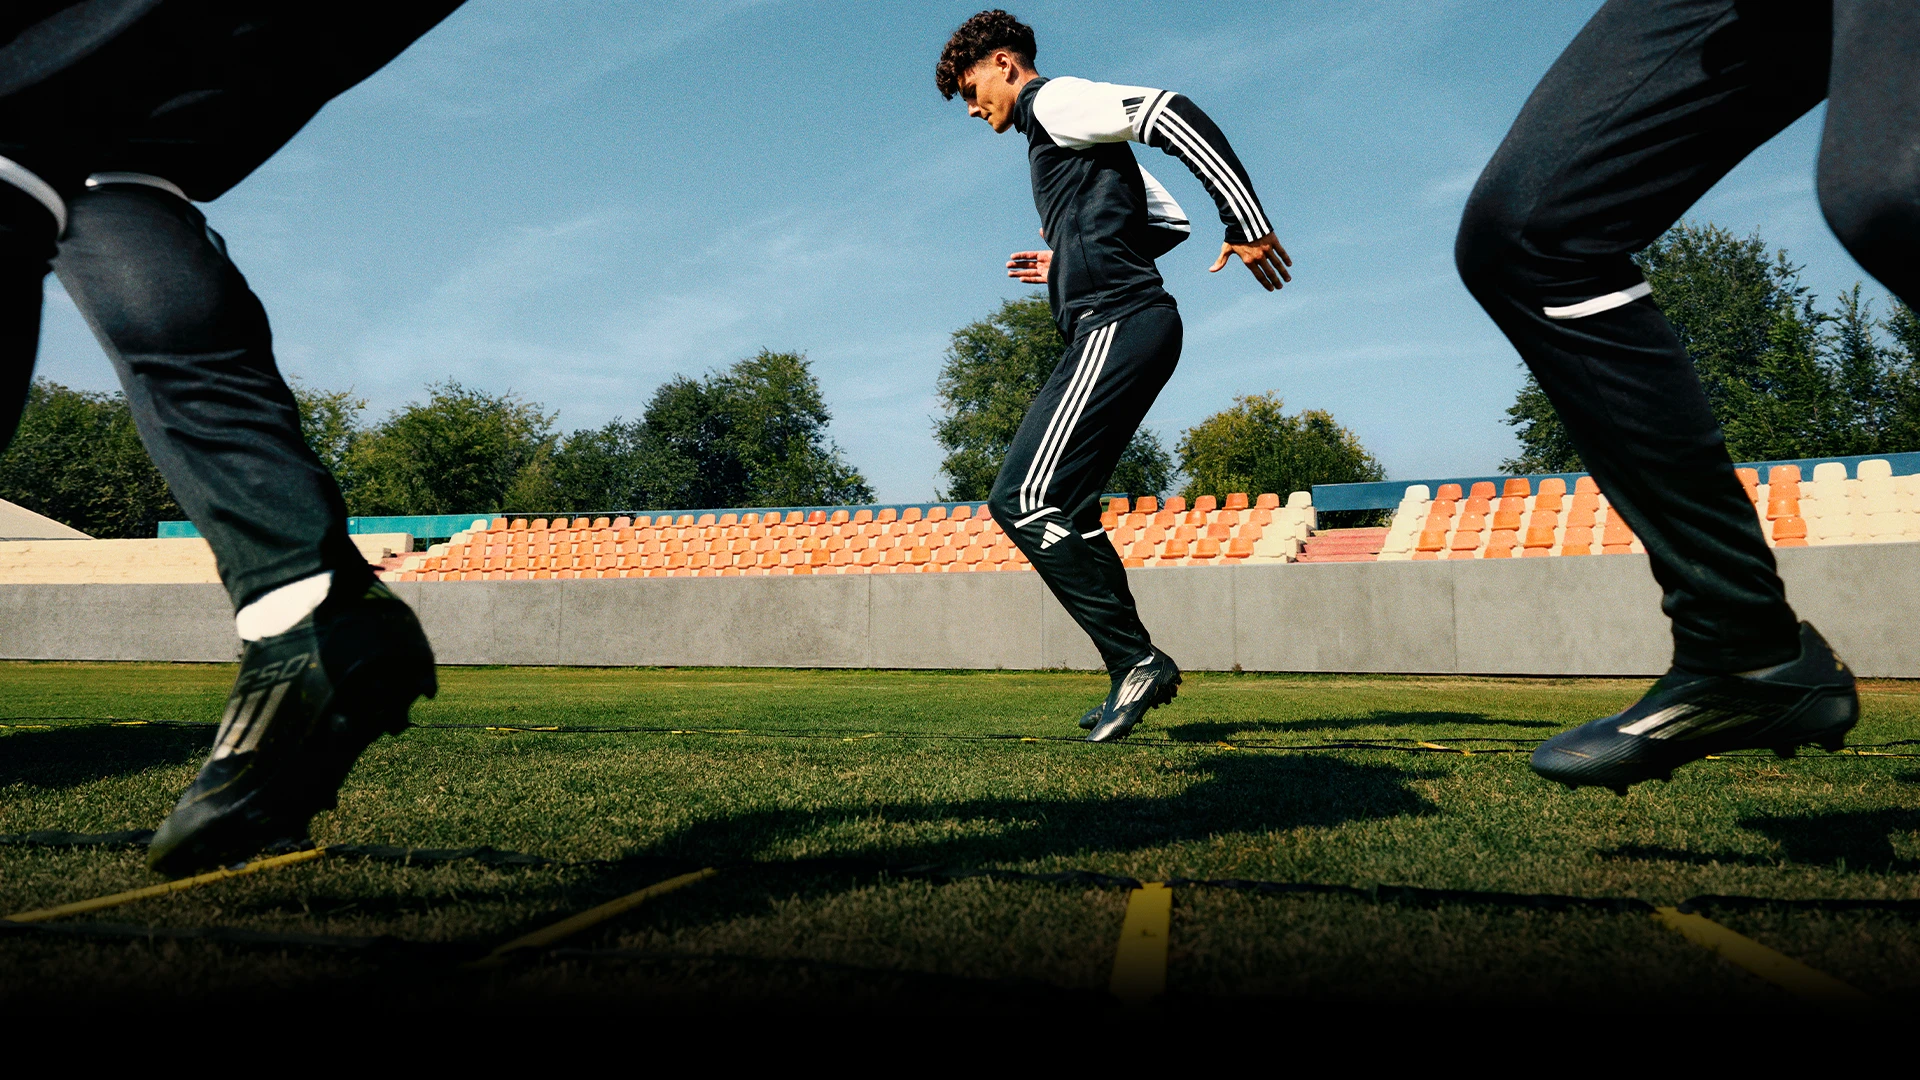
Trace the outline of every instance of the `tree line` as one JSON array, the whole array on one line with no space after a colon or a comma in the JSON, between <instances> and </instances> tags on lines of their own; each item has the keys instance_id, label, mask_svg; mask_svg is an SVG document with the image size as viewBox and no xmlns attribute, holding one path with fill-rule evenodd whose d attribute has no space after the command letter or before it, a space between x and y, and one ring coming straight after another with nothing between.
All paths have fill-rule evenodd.
<instances>
[{"instance_id":1,"label":"tree line","mask_svg":"<svg viewBox=\"0 0 1920 1080\"><path fill-rule=\"evenodd\" d=\"M514 393L493 394L450 381L428 386L425 400L409 403L377 422L367 422L365 401L349 391L325 391L294 383L305 440L340 482L349 513L356 516L812 505L873 501L872 488L826 433L831 416L808 362L800 353L763 351L703 378L676 377L655 390L641 417L563 433L555 429L556 415ZM184 518L138 439L127 403L121 394L83 392L36 379L17 434L0 458L0 496L98 537L152 537L159 521Z\"/></svg>"},{"instance_id":2,"label":"tree line","mask_svg":"<svg viewBox=\"0 0 1920 1080\"><path fill-rule=\"evenodd\" d=\"M1715 225L1682 222L1636 257L1658 304L1679 335L1724 431L1729 453L1737 462L1900 452L1920 449L1920 318L1898 301L1885 319L1876 319L1858 284L1823 310L1784 250L1770 251L1757 233L1741 238ZM1529 374L1507 416L1522 446L1519 455L1501 464L1508 473L1581 471L1580 457L1536 380Z\"/></svg>"}]
</instances>

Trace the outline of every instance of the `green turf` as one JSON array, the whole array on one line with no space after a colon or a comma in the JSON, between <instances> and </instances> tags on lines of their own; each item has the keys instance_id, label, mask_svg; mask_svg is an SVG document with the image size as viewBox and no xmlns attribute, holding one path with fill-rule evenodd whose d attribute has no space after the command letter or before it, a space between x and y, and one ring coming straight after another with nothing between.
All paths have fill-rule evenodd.
<instances>
[{"instance_id":1,"label":"green turf","mask_svg":"<svg viewBox=\"0 0 1920 1080\"><path fill-rule=\"evenodd\" d=\"M1888 756L1740 756L1700 763L1627 796L1552 788L1533 777L1516 748L1632 701L1644 681L1196 675L1132 742L1099 748L1063 738L1105 681L1085 674L691 670L444 669L440 698L415 709L418 728L375 745L314 833L321 842L440 847L485 844L567 860L626 859L617 865L523 868L323 860L80 918L163 927L215 926L475 945L497 943L690 866L840 857L891 864L1447 888L1639 898L1662 905L1706 893L1781 897L1920 898L1920 760ZM486 975L449 975L441 961L212 944L0 938L0 1000L196 1001L265 992L331 994L346 988L416 1002L790 1001L826 1006L1003 1008L1036 1000L1101 1002L1125 901L1123 890L1068 885L897 877L859 865L738 870L671 895L568 943L597 955L553 954ZM1190 887L1176 890L1167 1007L1225 999L1402 1000L1436 1004L1680 998L1703 1003L1784 1003L1782 993L1637 915L1386 904L1338 897L1261 895ZM233 669L219 666L0 663L0 833L152 828L192 776L212 727L114 726L109 720L208 720L217 714ZM1708 912L1719 921L1887 1000L1920 998L1920 927L1911 916L1773 910ZM152 883L133 851L0 848L0 915ZM1860 744L1920 737L1920 686L1866 684ZM1376 748L1302 749L1363 741L1476 749L1469 755ZM526 731L540 726L661 728L604 734Z\"/></svg>"}]
</instances>

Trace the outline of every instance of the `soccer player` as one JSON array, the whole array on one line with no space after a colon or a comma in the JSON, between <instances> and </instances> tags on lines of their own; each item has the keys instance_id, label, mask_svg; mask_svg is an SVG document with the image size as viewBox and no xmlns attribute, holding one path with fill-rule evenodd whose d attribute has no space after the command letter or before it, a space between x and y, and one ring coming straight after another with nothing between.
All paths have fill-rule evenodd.
<instances>
[{"instance_id":1,"label":"soccer player","mask_svg":"<svg viewBox=\"0 0 1920 1080\"><path fill-rule=\"evenodd\" d=\"M37 349L43 280L51 264L115 365L142 440L179 502L212 546L245 650L210 758L151 842L149 865L175 875L247 857L272 841L304 839L312 815L334 804L335 792L361 751L381 734L405 727L411 702L436 690L432 652L411 610L381 585L348 538L341 492L302 438L294 398L275 365L266 313L193 201L213 201L265 161L333 97L374 72L458 6L459 0L382 3L354 0L26 0L0 13L0 449L18 424Z\"/></svg>"},{"instance_id":2,"label":"soccer player","mask_svg":"<svg viewBox=\"0 0 1920 1080\"><path fill-rule=\"evenodd\" d=\"M936 86L947 99L961 95L969 112L1000 134L1014 128L1027 138L1033 192L1048 250L1016 253L1009 262L1010 277L1048 285L1051 308L1069 347L1023 420L990 495L991 511L1097 648L1111 677L1110 694L1080 721L1094 743L1124 738L1151 709L1174 699L1181 676L1173 660L1153 646L1130 593L1125 568L1100 527L1098 497L1133 434L1178 363L1182 322L1153 262L1189 236L1192 227L1167 191L1137 163L1126 142L1141 142L1175 156L1195 174L1218 205L1226 236L1212 271L1236 255L1268 292L1289 282L1291 259L1277 241L1244 169L1214 122L1186 97L1165 90L1038 75L1034 32L1003 10L989 10L972 16L950 37L936 66Z\"/></svg>"},{"instance_id":3,"label":"soccer player","mask_svg":"<svg viewBox=\"0 0 1920 1080\"><path fill-rule=\"evenodd\" d=\"M1609 0L1545 75L1480 179L1467 204L1455 254L1467 286L1516 347L1558 412L1588 469L1645 546L1674 632L1673 666L1634 706L1545 741L1531 758L1539 774L1569 784L1625 788L1710 754L1738 748L1772 748L1785 757L1806 743L1837 751L1859 715L1853 676L1814 629L1795 617L1694 369L1632 259L1747 154L1825 99L1828 110L1818 166L1819 199L1831 227L1864 267L1910 305L1920 300L1920 18L1901 0L1854 0L1777 4L1700 0Z\"/></svg>"}]
</instances>

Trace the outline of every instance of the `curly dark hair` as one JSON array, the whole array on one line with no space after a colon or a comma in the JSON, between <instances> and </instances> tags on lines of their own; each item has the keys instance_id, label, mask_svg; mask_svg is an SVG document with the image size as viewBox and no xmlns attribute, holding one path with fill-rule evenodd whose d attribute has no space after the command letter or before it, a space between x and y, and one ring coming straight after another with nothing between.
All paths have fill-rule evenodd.
<instances>
[{"instance_id":1,"label":"curly dark hair","mask_svg":"<svg viewBox=\"0 0 1920 1080\"><path fill-rule=\"evenodd\" d=\"M945 98L950 100L959 92L961 76L993 52L1004 49L1016 56L1025 67L1032 68L1037 47L1033 30L1004 10L993 9L980 12L967 19L952 35L943 50L936 67L936 85Z\"/></svg>"}]
</instances>

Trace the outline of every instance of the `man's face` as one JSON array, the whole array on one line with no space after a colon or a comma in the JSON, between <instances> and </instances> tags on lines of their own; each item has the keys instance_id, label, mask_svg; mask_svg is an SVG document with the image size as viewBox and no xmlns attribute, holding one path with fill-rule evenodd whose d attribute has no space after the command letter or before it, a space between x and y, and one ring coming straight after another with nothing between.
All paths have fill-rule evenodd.
<instances>
[{"instance_id":1,"label":"man's face","mask_svg":"<svg viewBox=\"0 0 1920 1080\"><path fill-rule=\"evenodd\" d=\"M967 106L969 116L985 120L996 133L1004 133L1012 125L1014 107L1021 89L1034 73L1022 69L1018 60L1005 50L998 50L982 60L961 78L960 94Z\"/></svg>"}]
</instances>

